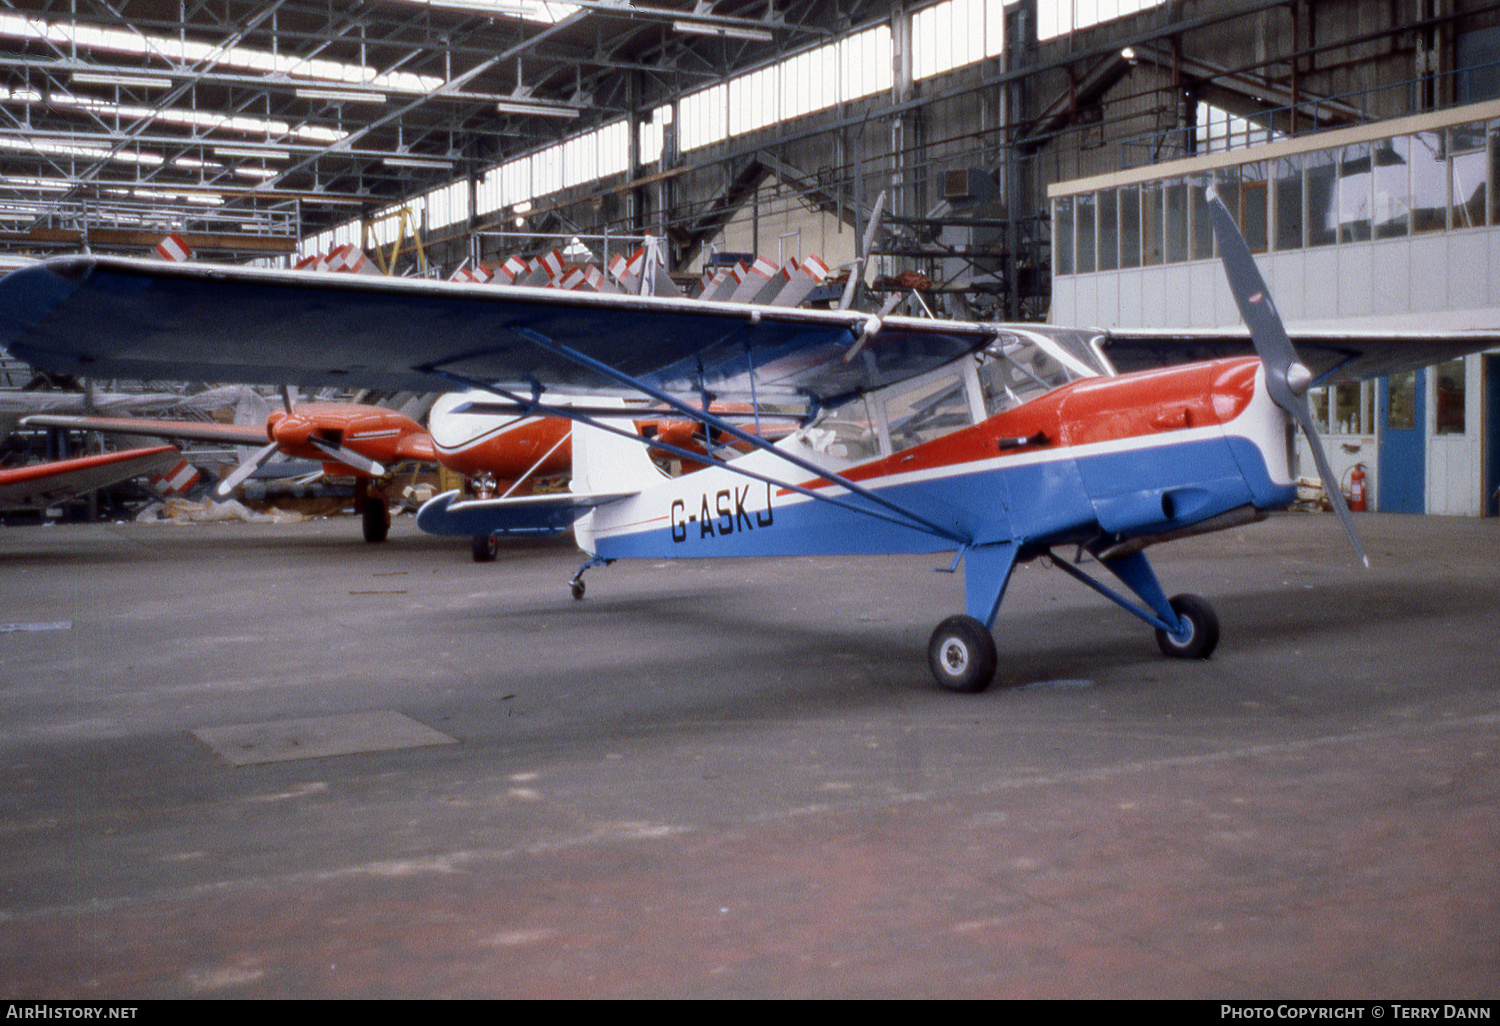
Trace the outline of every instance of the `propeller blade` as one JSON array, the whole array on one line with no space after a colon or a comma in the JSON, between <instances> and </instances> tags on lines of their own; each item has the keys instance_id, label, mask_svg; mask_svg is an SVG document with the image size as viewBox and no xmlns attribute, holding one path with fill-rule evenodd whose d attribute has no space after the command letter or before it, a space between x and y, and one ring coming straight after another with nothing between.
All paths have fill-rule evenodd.
<instances>
[{"instance_id":1,"label":"propeller blade","mask_svg":"<svg viewBox=\"0 0 1500 1026\"><path fill-rule=\"evenodd\" d=\"M1313 379L1290 341L1264 281L1244 239L1223 201L1210 189L1207 197L1213 228L1231 292L1264 366L1268 392L1275 403L1293 417L1308 439L1326 493L1354 550L1366 568L1370 564L1337 480L1333 475L1306 396Z\"/></svg>"},{"instance_id":2,"label":"propeller blade","mask_svg":"<svg viewBox=\"0 0 1500 1026\"><path fill-rule=\"evenodd\" d=\"M312 437L307 440L316 448L331 458L355 469L375 477L383 476L386 471L383 465L347 448L339 446L320 438Z\"/></svg>"},{"instance_id":3,"label":"propeller blade","mask_svg":"<svg viewBox=\"0 0 1500 1026\"><path fill-rule=\"evenodd\" d=\"M861 254L866 257L876 238L883 214L883 209L887 199L887 192L883 189L878 196L873 208L872 213L862 240Z\"/></svg>"},{"instance_id":4,"label":"propeller blade","mask_svg":"<svg viewBox=\"0 0 1500 1026\"><path fill-rule=\"evenodd\" d=\"M294 408L289 386L281 385L280 392L286 413L290 415L294 414Z\"/></svg>"},{"instance_id":5,"label":"propeller blade","mask_svg":"<svg viewBox=\"0 0 1500 1026\"><path fill-rule=\"evenodd\" d=\"M849 309L853 302L856 290L863 278L869 251L877 235L887 195L883 189L876 201L862 241L862 246L851 268L849 277L839 303L838 309Z\"/></svg>"},{"instance_id":6,"label":"propeller blade","mask_svg":"<svg viewBox=\"0 0 1500 1026\"><path fill-rule=\"evenodd\" d=\"M242 483L279 451L279 445L274 442L258 450L221 481L214 489L214 494L220 499L226 498Z\"/></svg>"}]
</instances>

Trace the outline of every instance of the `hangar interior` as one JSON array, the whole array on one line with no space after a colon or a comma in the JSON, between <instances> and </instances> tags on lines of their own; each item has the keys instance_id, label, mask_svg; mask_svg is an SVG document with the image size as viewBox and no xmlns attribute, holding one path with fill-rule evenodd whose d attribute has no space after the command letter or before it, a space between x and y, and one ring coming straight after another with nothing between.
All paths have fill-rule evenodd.
<instances>
[{"instance_id":1,"label":"hangar interior","mask_svg":"<svg viewBox=\"0 0 1500 1026\"><path fill-rule=\"evenodd\" d=\"M1500 983L1500 706L1492 666L1500 613L1494 489L1500 482L1500 357L1486 354L1404 376L1312 392L1340 474L1368 465L1374 508L1465 515L1360 518L1372 566L1348 558L1332 517L1281 515L1153 548L1164 579L1215 593L1226 627L1214 659L1159 659L1146 630L1073 580L1085 550L1019 563L998 634L1003 688L960 696L930 687L930 613L964 606L964 579L931 553L774 559L620 559L578 603L579 555L567 539L529 539L470 561L454 539L376 520L383 546L358 545L343 518L276 532L245 523L179 531L103 522L0 530L0 723L0 983L16 1016L52 1018L152 998L1191 998L1254 1014L1489 1018ZM52 254L151 254L168 238L201 259L290 268L352 246L377 273L444 279L556 249L599 263L655 239L677 285L754 254L776 264L817 255L833 271L823 304L857 275L861 310L901 300L954 318L1108 326L1234 324L1200 214L1207 185L1229 200L1286 311L1300 319L1500 319L1500 3L1489 0L1009 0L0 0L0 272ZM38 407L266 424L283 399L241 382L52 379L7 356L0 363L0 431L18 459L79 441L16 426ZM421 410L424 397L377 393L379 403Z\"/></svg>"},{"instance_id":2,"label":"hangar interior","mask_svg":"<svg viewBox=\"0 0 1500 1026\"><path fill-rule=\"evenodd\" d=\"M653 236L680 283L757 254L776 264L817 254L837 275L862 268L868 308L900 293L909 307L962 318L1112 325L1236 323L1222 289L1209 301L1212 244L1190 207L1214 175L1264 234L1269 273L1289 316L1313 320L1453 310L1495 324L1500 7L1477 0L1000 0L666 3L382 0L351 4L137 1L7 4L1 12L0 246L9 261L71 251L146 253L171 234L201 259L291 266L352 244L382 273L444 278L555 248L600 264ZM1344 475L1360 464L1372 478L1371 509L1480 515L1496 513L1496 361L1475 355L1458 364L1326 394ZM48 386L8 360L0 386L11 392ZM182 399L204 383L150 383ZM5 414L13 446L41 444L15 435L14 401ZM864 254L864 233L882 195L878 230ZM1305 190L1306 210L1291 214L1295 191ZM1392 193L1392 167L1412 168Z\"/></svg>"}]
</instances>

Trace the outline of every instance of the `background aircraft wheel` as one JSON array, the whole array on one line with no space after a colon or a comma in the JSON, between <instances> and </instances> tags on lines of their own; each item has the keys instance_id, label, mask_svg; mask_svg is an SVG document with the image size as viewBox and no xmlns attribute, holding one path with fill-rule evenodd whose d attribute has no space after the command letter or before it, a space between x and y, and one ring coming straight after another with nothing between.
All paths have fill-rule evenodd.
<instances>
[{"instance_id":1,"label":"background aircraft wheel","mask_svg":"<svg viewBox=\"0 0 1500 1026\"><path fill-rule=\"evenodd\" d=\"M584 581L580 579L570 582L571 593L573 598L577 600L583 599L586 590Z\"/></svg>"},{"instance_id":2,"label":"background aircraft wheel","mask_svg":"<svg viewBox=\"0 0 1500 1026\"><path fill-rule=\"evenodd\" d=\"M1175 638L1162 630L1156 630L1157 642L1162 652L1170 657L1206 659L1212 654L1219 640L1220 630L1218 619L1212 607L1200 597L1188 594L1173 597L1170 601L1171 607L1185 623L1188 631L1185 637Z\"/></svg>"},{"instance_id":3,"label":"background aircraft wheel","mask_svg":"<svg viewBox=\"0 0 1500 1026\"><path fill-rule=\"evenodd\" d=\"M387 537L390 525L387 509L383 500L374 498L367 498L363 504L362 511L363 532L364 540L369 543L383 542Z\"/></svg>"},{"instance_id":4,"label":"background aircraft wheel","mask_svg":"<svg viewBox=\"0 0 1500 1026\"><path fill-rule=\"evenodd\" d=\"M956 615L940 623L931 636L928 653L930 669L938 684L948 690L970 693L983 691L991 684L997 665L997 649L992 635L980 621L967 615Z\"/></svg>"},{"instance_id":5,"label":"background aircraft wheel","mask_svg":"<svg viewBox=\"0 0 1500 1026\"><path fill-rule=\"evenodd\" d=\"M499 549L499 542L498 535L491 534L483 536L475 536L472 541L472 557L475 562L487 562L494 561L497 557Z\"/></svg>"}]
</instances>

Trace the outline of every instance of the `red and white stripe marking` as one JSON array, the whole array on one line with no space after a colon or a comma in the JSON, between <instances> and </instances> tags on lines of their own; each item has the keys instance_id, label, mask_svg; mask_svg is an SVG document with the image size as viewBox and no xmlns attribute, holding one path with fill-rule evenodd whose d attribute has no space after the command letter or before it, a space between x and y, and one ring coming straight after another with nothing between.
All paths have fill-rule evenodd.
<instances>
[{"instance_id":1,"label":"red and white stripe marking","mask_svg":"<svg viewBox=\"0 0 1500 1026\"><path fill-rule=\"evenodd\" d=\"M194 255L193 249L178 235L174 233L165 237L154 249L155 258L170 262L184 262L192 259Z\"/></svg>"},{"instance_id":2,"label":"red and white stripe marking","mask_svg":"<svg viewBox=\"0 0 1500 1026\"><path fill-rule=\"evenodd\" d=\"M202 480L201 473L185 459L180 461L164 474L154 475L149 478L149 485L156 491L164 496L186 494Z\"/></svg>"}]
</instances>

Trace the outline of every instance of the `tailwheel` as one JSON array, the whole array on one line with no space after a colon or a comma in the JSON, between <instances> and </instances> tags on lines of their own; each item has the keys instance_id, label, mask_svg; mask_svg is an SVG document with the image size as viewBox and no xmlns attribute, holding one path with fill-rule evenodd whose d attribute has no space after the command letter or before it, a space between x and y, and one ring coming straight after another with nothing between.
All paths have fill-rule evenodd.
<instances>
[{"instance_id":1,"label":"tailwheel","mask_svg":"<svg viewBox=\"0 0 1500 1026\"><path fill-rule=\"evenodd\" d=\"M1170 606L1177 615L1183 626L1182 632L1176 636L1158 628L1155 637L1162 652L1171 657L1189 659L1208 659L1219 642L1220 630L1218 619L1212 607L1200 596L1185 594L1170 598Z\"/></svg>"},{"instance_id":2,"label":"tailwheel","mask_svg":"<svg viewBox=\"0 0 1500 1026\"><path fill-rule=\"evenodd\" d=\"M977 619L967 615L955 615L942 622L933 632L928 648L929 667L938 684L948 690L967 693L983 692L991 683L998 663L996 644L988 629Z\"/></svg>"},{"instance_id":3,"label":"tailwheel","mask_svg":"<svg viewBox=\"0 0 1500 1026\"><path fill-rule=\"evenodd\" d=\"M497 557L499 549L499 536L494 534L475 536L472 540L472 555L473 561L482 563L494 561Z\"/></svg>"},{"instance_id":4,"label":"tailwheel","mask_svg":"<svg viewBox=\"0 0 1500 1026\"><path fill-rule=\"evenodd\" d=\"M572 596L574 600L583 600L586 590L585 582L581 579L575 579L570 582L570 588Z\"/></svg>"},{"instance_id":5,"label":"tailwheel","mask_svg":"<svg viewBox=\"0 0 1500 1026\"><path fill-rule=\"evenodd\" d=\"M387 537L390 526L389 513L384 498L369 497L363 500L361 508L364 541L371 543L383 542Z\"/></svg>"}]
</instances>

